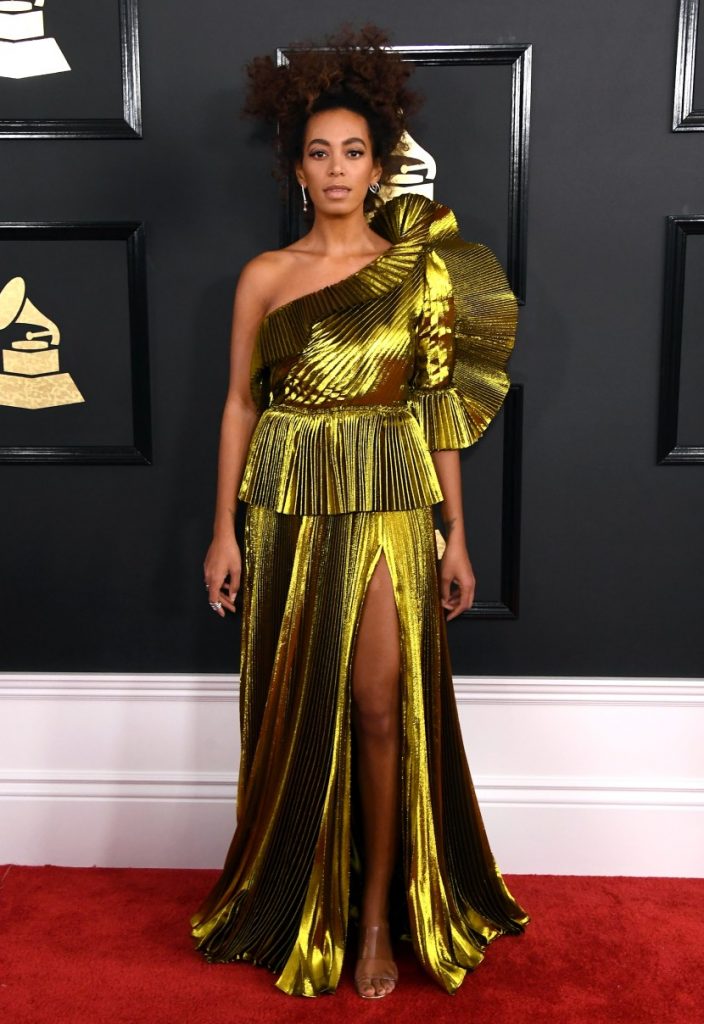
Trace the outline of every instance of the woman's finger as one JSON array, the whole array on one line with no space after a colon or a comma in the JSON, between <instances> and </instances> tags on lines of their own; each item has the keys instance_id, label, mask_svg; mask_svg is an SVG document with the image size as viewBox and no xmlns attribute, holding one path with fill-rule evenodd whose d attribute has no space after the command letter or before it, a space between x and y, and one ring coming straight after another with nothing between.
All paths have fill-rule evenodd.
<instances>
[{"instance_id":1,"label":"woman's finger","mask_svg":"<svg viewBox=\"0 0 704 1024\"><path fill-rule=\"evenodd\" d=\"M451 591L452 583L452 577L441 573L440 578L440 596L441 602L444 607L450 607L453 602L453 596Z\"/></svg>"},{"instance_id":2,"label":"woman's finger","mask_svg":"<svg viewBox=\"0 0 704 1024\"><path fill-rule=\"evenodd\" d=\"M241 572L241 560L237 544L224 544L213 539L202 565L204 584L209 605L221 618L225 618L225 611L235 612Z\"/></svg>"},{"instance_id":3,"label":"woman's finger","mask_svg":"<svg viewBox=\"0 0 704 1024\"><path fill-rule=\"evenodd\" d=\"M210 580L206 580L207 594L209 605L219 616L224 617L226 609L233 613L237 610L235 603L237 591L224 583L224 579L219 586L215 585L212 580L218 577L211 577Z\"/></svg>"},{"instance_id":4,"label":"woman's finger","mask_svg":"<svg viewBox=\"0 0 704 1024\"><path fill-rule=\"evenodd\" d=\"M222 617L224 617L222 588L224 581L224 575L222 572L216 573L211 570L205 570L205 584L207 599L212 610Z\"/></svg>"},{"instance_id":5,"label":"woman's finger","mask_svg":"<svg viewBox=\"0 0 704 1024\"><path fill-rule=\"evenodd\" d=\"M460 614L471 609L474 601L475 585L474 577L463 581L453 580L457 585L457 589L451 592L449 599L447 603L443 602L444 607L452 609L447 617L447 621L456 617Z\"/></svg>"},{"instance_id":6,"label":"woman's finger","mask_svg":"<svg viewBox=\"0 0 704 1024\"><path fill-rule=\"evenodd\" d=\"M448 621L456 616L456 607L459 596L458 592L452 589L452 584L453 580L449 580L447 588L447 597L441 600L442 606L449 612L445 619Z\"/></svg>"},{"instance_id":7,"label":"woman's finger","mask_svg":"<svg viewBox=\"0 0 704 1024\"><path fill-rule=\"evenodd\" d=\"M462 601L464 610L469 610L473 604L475 589L475 580L472 578L466 582L462 588Z\"/></svg>"}]
</instances>

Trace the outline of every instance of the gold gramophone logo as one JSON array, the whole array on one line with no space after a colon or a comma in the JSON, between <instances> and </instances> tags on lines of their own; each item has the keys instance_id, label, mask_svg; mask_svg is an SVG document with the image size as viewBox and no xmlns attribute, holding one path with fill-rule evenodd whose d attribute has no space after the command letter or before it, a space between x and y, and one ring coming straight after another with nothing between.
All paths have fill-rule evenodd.
<instances>
[{"instance_id":1,"label":"gold gramophone logo","mask_svg":"<svg viewBox=\"0 0 704 1024\"><path fill-rule=\"evenodd\" d=\"M386 183L381 188L380 197L385 201L407 192L414 192L424 195L429 199L433 199L437 165L432 155L420 146L408 132L404 132L397 147L391 155Z\"/></svg>"},{"instance_id":2,"label":"gold gramophone logo","mask_svg":"<svg viewBox=\"0 0 704 1024\"><path fill-rule=\"evenodd\" d=\"M41 409L83 402L83 398L70 375L59 371L59 346L61 335L58 325L37 309L27 296L25 280L19 276L11 279L0 291L0 332L9 334L9 343L3 342L0 378L0 406L29 409Z\"/></svg>"},{"instance_id":3,"label":"gold gramophone logo","mask_svg":"<svg viewBox=\"0 0 704 1024\"><path fill-rule=\"evenodd\" d=\"M43 7L45 0L0 0L0 77L18 79L52 74L71 70L69 65L55 38L45 36Z\"/></svg>"}]
</instances>

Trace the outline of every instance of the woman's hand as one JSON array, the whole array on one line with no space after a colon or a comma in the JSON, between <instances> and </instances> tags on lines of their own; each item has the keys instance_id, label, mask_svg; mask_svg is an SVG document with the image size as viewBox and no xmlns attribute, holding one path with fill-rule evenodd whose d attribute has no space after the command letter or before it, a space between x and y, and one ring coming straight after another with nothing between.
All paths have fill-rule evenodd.
<instances>
[{"instance_id":1,"label":"woman's hand","mask_svg":"<svg viewBox=\"0 0 704 1024\"><path fill-rule=\"evenodd\" d=\"M476 582L465 542L461 539L453 540L451 535L439 564L440 580L440 593L441 603L443 607L450 610L445 621L449 621L468 609L473 605ZM452 591L452 582L457 583L459 590Z\"/></svg>"},{"instance_id":2,"label":"woman's hand","mask_svg":"<svg viewBox=\"0 0 704 1024\"><path fill-rule=\"evenodd\" d=\"M215 536L208 550L203 567L208 599L214 611L224 619L226 609L234 613L236 597L240 586L241 568L241 556L234 532L226 537ZM229 576L229 585L225 585Z\"/></svg>"}]
</instances>

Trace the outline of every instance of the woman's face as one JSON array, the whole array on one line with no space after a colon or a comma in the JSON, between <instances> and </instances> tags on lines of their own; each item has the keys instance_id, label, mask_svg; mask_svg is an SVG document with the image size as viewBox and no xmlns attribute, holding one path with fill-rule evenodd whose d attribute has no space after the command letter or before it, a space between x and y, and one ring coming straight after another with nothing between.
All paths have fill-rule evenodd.
<instances>
[{"instance_id":1,"label":"woman's face","mask_svg":"<svg viewBox=\"0 0 704 1024\"><path fill-rule=\"evenodd\" d=\"M366 118L354 112L342 108L315 113L309 118L305 130L302 159L295 165L298 183L304 185L317 212L333 215L350 213L363 205L370 184L379 180L382 166L373 157L372 143Z\"/></svg>"}]
</instances>

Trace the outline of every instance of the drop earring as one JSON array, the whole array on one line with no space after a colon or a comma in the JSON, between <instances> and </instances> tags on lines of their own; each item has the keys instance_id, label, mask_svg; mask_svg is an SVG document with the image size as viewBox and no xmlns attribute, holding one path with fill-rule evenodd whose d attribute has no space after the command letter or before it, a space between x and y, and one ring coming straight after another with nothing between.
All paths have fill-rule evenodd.
<instances>
[{"instance_id":1,"label":"drop earring","mask_svg":"<svg viewBox=\"0 0 704 1024\"><path fill-rule=\"evenodd\" d=\"M308 212L308 200L304 183L300 183L301 190L302 194L302 208L304 213Z\"/></svg>"}]
</instances>

